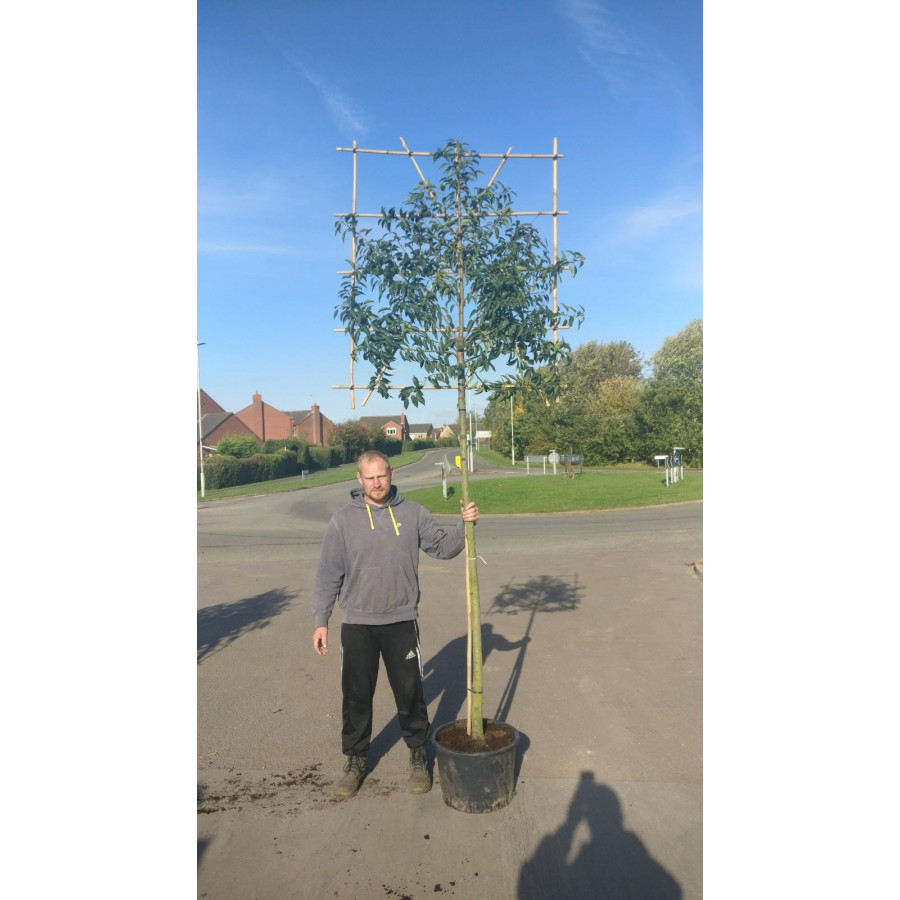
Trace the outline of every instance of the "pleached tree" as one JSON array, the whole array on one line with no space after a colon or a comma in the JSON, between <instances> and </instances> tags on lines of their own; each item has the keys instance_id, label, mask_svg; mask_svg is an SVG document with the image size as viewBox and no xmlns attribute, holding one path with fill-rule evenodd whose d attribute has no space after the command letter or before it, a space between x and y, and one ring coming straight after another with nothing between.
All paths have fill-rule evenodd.
<instances>
[{"instance_id":1,"label":"pleached tree","mask_svg":"<svg viewBox=\"0 0 900 900\"><path fill-rule=\"evenodd\" d=\"M534 226L512 215L513 192L496 180L480 186L479 155L455 139L432 154L441 176L437 183L421 181L398 208L382 208L377 228L364 228L353 214L338 219L336 232L353 240L356 256L343 280L335 313L351 337L353 359L365 361L375 367L368 388L388 397L397 360L414 364L420 372L398 394L405 407L423 404L425 387L457 389L460 457L466 460L468 444L467 387L496 398L510 391L536 393L550 403L559 393L559 366L569 357L568 343L554 340L549 331L581 324L584 310L565 305L553 310L553 290L562 272L574 275L583 262L581 253L563 254L554 262L546 242ZM475 741L483 741L483 691L480 604L475 535L472 523L465 523L469 646L467 732ZM461 466L461 505L471 501L467 466Z\"/></svg>"}]
</instances>

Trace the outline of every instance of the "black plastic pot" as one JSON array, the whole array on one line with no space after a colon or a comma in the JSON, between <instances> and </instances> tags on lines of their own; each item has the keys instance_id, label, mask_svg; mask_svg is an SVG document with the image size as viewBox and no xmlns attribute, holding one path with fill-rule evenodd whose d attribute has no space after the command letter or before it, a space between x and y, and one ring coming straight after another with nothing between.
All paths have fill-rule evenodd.
<instances>
[{"instance_id":1,"label":"black plastic pot","mask_svg":"<svg viewBox=\"0 0 900 900\"><path fill-rule=\"evenodd\" d=\"M479 813L495 811L505 807L513 798L516 751L519 741L519 732L507 723L496 722L513 732L514 737L511 743L498 749L475 752L465 752L444 747L440 741L441 734L450 729L467 727L465 720L459 720L437 727L432 737L444 802L449 806L462 812Z\"/></svg>"}]
</instances>

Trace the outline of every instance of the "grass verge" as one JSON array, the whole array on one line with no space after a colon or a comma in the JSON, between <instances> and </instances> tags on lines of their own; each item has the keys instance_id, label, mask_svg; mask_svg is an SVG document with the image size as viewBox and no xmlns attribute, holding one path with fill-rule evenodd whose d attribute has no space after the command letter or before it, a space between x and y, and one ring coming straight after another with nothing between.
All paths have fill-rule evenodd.
<instances>
[{"instance_id":1,"label":"grass verge","mask_svg":"<svg viewBox=\"0 0 900 900\"><path fill-rule=\"evenodd\" d=\"M703 473L686 472L682 481L666 486L664 472L652 471L587 472L568 480L562 474L479 480L470 484L470 492L482 514L533 514L649 506L702 499ZM461 487L457 484L448 486L448 500L444 500L439 486L404 492L404 497L419 503L435 514L457 514Z\"/></svg>"},{"instance_id":2,"label":"grass verge","mask_svg":"<svg viewBox=\"0 0 900 900\"><path fill-rule=\"evenodd\" d=\"M243 496L259 495L305 489L323 485L354 480L357 469L356 462L345 464L337 468L317 471L304 480L299 475L285 478L206 491L203 499L197 491L197 500L205 501ZM420 460L424 454L423 450L390 457L393 468L398 468Z\"/></svg>"}]
</instances>

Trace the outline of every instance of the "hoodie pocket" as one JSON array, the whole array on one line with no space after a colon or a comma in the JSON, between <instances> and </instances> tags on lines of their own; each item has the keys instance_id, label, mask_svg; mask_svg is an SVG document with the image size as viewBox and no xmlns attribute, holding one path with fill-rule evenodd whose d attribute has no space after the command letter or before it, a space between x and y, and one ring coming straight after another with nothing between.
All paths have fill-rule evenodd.
<instances>
[{"instance_id":1,"label":"hoodie pocket","mask_svg":"<svg viewBox=\"0 0 900 900\"><path fill-rule=\"evenodd\" d=\"M364 567L359 570L347 600L347 607L366 613L385 613L410 605L415 601L417 592L410 576L403 568L396 567Z\"/></svg>"}]
</instances>

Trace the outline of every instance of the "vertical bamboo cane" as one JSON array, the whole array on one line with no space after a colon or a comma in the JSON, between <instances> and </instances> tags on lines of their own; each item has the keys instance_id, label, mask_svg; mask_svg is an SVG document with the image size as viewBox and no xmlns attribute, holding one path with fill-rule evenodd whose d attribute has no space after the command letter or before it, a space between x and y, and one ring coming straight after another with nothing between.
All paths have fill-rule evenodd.
<instances>
[{"instance_id":1,"label":"vertical bamboo cane","mask_svg":"<svg viewBox=\"0 0 900 900\"><path fill-rule=\"evenodd\" d=\"M352 202L351 210L353 215L356 215L357 207L357 141L353 140L353 169ZM353 352L355 343L351 334L350 339L350 378L349 382L350 388L351 409L355 409L354 371ZM351 247L352 268L351 283L351 294L355 287L356 273L356 261L357 253L355 227L354 228Z\"/></svg>"},{"instance_id":2,"label":"vertical bamboo cane","mask_svg":"<svg viewBox=\"0 0 900 900\"><path fill-rule=\"evenodd\" d=\"M472 731L472 631L471 604L471 593L469 581L467 573L466 584L467 628L467 701L466 724L467 734L471 735Z\"/></svg>"},{"instance_id":3,"label":"vertical bamboo cane","mask_svg":"<svg viewBox=\"0 0 900 900\"><path fill-rule=\"evenodd\" d=\"M467 716L467 732L474 740L483 740L483 664L479 602L480 598L476 563L477 559L473 522L465 522L465 544L467 579L468 640L471 645L471 671L467 676L469 700L471 711ZM465 377L466 358L465 349L465 270L462 235L460 186L457 181L456 202L457 272L459 296L458 305L457 358L460 369L458 384L458 402L460 445L460 461L467 457L468 423L466 414ZM469 488L468 465L461 465L461 490L463 508L470 502Z\"/></svg>"},{"instance_id":4,"label":"vertical bamboo cane","mask_svg":"<svg viewBox=\"0 0 900 900\"><path fill-rule=\"evenodd\" d=\"M554 136L553 143L553 209L552 224L553 246L553 264L557 264L558 258L558 139ZM553 276L552 293L553 323L553 342L558 344L558 332L557 327L558 323L557 286L557 278L555 272Z\"/></svg>"}]
</instances>

